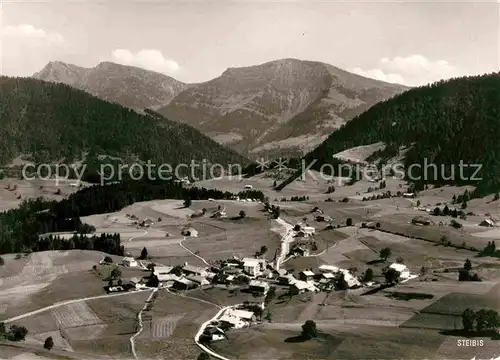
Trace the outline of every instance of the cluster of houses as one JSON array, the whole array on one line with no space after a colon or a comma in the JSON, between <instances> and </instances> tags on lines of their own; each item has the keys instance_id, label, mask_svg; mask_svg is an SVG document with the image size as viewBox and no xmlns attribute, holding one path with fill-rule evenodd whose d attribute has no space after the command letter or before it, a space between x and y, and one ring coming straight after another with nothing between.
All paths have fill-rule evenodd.
<instances>
[{"instance_id":1,"label":"cluster of houses","mask_svg":"<svg viewBox=\"0 0 500 360\"><path fill-rule=\"evenodd\" d=\"M330 265L322 265L318 268L318 272L314 273L311 269L301 271L298 276L298 279L291 274L287 274L284 270L279 270L284 273L278 278L279 284L290 286L291 293L298 294L308 291L315 292L331 288L333 282L340 273L344 274L344 278L350 288L362 287L362 283L353 275L351 274L349 270L343 269Z\"/></svg>"},{"instance_id":2,"label":"cluster of houses","mask_svg":"<svg viewBox=\"0 0 500 360\"><path fill-rule=\"evenodd\" d=\"M126 217L131 220L133 224L140 228L147 228L153 225L154 223L155 222L148 218L141 220L135 215L127 214L126 213Z\"/></svg>"},{"instance_id":3,"label":"cluster of houses","mask_svg":"<svg viewBox=\"0 0 500 360\"><path fill-rule=\"evenodd\" d=\"M257 321L258 317L255 311L257 309L262 313L263 305L253 305L248 303L234 307L228 308L209 324L205 328L199 339L203 342L209 342L227 339L226 331L232 329L240 329L249 326Z\"/></svg>"},{"instance_id":4,"label":"cluster of houses","mask_svg":"<svg viewBox=\"0 0 500 360\"><path fill-rule=\"evenodd\" d=\"M196 288L196 287L210 284L211 280L216 274L212 272L211 273L207 267L199 267L185 263L183 267L165 266L154 266L153 270L153 274L158 280L158 286L182 291Z\"/></svg>"}]
</instances>

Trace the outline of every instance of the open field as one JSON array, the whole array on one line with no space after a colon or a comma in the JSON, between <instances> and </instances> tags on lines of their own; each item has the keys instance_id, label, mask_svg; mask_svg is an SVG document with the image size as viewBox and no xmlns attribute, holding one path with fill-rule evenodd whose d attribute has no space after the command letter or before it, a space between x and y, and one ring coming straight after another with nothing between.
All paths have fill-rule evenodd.
<instances>
[{"instance_id":1,"label":"open field","mask_svg":"<svg viewBox=\"0 0 500 360\"><path fill-rule=\"evenodd\" d=\"M419 330L368 326L337 325L333 328L317 328L325 334L318 339L302 342L286 342L288 338L292 339L300 333L300 324L288 326L286 324L274 323L266 325L234 332L228 341L224 341L213 344L213 348L223 355L231 358L246 359L296 359L300 358L323 359L362 359L366 358L397 359L405 358L418 359L433 358L444 340L444 336Z\"/></svg>"},{"instance_id":2,"label":"open field","mask_svg":"<svg viewBox=\"0 0 500 360\"><path fill-rule=\"evenodd\" d=\"M105 256L101 253L92 251L72 250L70 251L47 251L34 253L17 260L6 256L6 266L10 268L8 276L0 278L0 301L2 305L0 313L0 319L14 316L48 306L57 302L104 294L103 286L106 284L92 272L92 266L96 264Z\"/></svg>"},{"instance_id":3,"label":"open field","mask_svg":"<svg viewBox=\"0 0 500 360\"><path fill-rule=\"evenodd\" d=\"M79 190L77 187L71 185L76 182L75 180L67 181L61 179L57 185L55 179L51 180L42 180L38 179L32 180L23 180L16 178L6 178L0 180L0 211L3 211L18 207L24 199L32 199L42 197L48 200L60 200ZM82 187L90 186L88 183L82 182ZM56 194L56 190L60 190L60 194Z\"/></svg>"},{"instance_id":4,"label":"open field","mask_svg":"<svg viewBox=\"0 0 500 360\"><path fill-rule=\"evenodd\" d=\"M136 340L136 346L138 354L141 358L164 358L181 359L186 360L196 358L201 351L195 344L193 338L201 324L208 320L216 314L218 309L214 306L190 298L178 296L165 291L161 291L155 300L150 311L146 311L143 317L145 320L145 325L144 330ZM196 297L195 293L188 296Z\"/></svg>"},{"instance_id":5,"label":"open field","mask_svg":"<svg viewBox=\"0 0 500 360\"><path fill-rule=\"evenodd\" d=\"M129 341L130 336L136 331L136 316L149 294L148 292L139 292L116 297L103 298L79 302L61 306L15 321L16 325L25 326L29 332L26 342L32 344L43 345L43 341L49 336L53 337L56 349L81 352L89 354L130 356Z\"/></svg>"}]
</instances>

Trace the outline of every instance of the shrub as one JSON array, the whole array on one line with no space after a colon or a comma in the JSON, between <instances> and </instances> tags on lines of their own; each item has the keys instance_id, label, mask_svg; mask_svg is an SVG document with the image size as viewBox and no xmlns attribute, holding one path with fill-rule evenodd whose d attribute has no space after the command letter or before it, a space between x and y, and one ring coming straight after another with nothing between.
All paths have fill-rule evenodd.
<instances>
[{"instance_id":1,"label":"shrub","mask_svg":"<svg viewBox=\"0 0 500 360\"><path fill-rule=\"evenodd\" d=\"M311 339L317 337L317 329L316 324L315 322L311 320L307 320L302 326L302 334L301 334L304 339Z\"/></svg>"},{"instance_id":2,"label":"shrub","mask_svg":"<svg viewBox=\"0 0 500 360\"><path fill-rule=\"evenodd\" d=\"M50 351L53 348L54 344L53 339L52 337L48 337L48 339L47 337L44 344L44 348Z\"/></svg>"}]
</instances>

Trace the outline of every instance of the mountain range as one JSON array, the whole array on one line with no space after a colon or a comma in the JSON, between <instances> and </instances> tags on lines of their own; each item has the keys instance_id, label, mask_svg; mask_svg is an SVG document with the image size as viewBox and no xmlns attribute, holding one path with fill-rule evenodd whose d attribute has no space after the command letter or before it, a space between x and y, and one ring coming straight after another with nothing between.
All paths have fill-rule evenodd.
<instances>
[{"instance_id":1,"label":"mountain range","mask_svg":"<svg viewBox=\"0 0 500 360\"><path fill-rule=\"evenodd\" d=\"M50 63L33 77L44 81L59 82L84 90L101 98L138 110L150 108L171 120L188 124L217 141L246 156L279 155L296 155L312 149L320 143L333 131L378 102L388 99L409 89L401 85L387 83L359 76L321 62L284 59L253 66L227 69L221 76L200 84L185 84L162 74L132 67L105 62L89 69L58 62Z\"/></svg>"},{"instance_id":2,"label":"mountain range","mask_svg":"<svg viewBox=\"0 0 500 360\"><path fill-rule=\"evenodd\" d=\"M50 82L62 83L87 92L104 100L117 103L123 106L139 110L147 108L155 109L166 105L179 93L189 86L188 85L162 74L130 66L120 65L110 62L103 62L92 68L86 68L57 61L48 63L41 71L34 74L33 78Z\"/></svg>"}]
</instances>

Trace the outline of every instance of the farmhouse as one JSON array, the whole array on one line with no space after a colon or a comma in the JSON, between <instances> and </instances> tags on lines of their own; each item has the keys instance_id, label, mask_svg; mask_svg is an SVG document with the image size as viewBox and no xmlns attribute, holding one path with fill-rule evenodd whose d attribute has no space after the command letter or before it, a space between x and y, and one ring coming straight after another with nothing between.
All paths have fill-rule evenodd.
<instances>
[{"instance_id":1,"label":"farmhouse","mask_svg":"<svg viewBox=\"0 0 500 360\"><path fill-rule=\"evenodd\" d=\"M195 283L199 286L207 285L211 283L204 277L195 275L190 275L186 277L189 280Z\"/></svg>"},{"instance_id":2,"label":"farmhouse","mask_svg":"<svg viewBox=\"0 0 500 360\"><path fill-rule=\"evenodd\" d=\"M430 225L432 224L432 220L427 217L421 216L417 216L412 219L412 224L419 225Z\"/></svg>"},{"instance_id":3,"label":"farmhouse","mask_svg":"<svg viewBox=\"0 0 500 360\"><path fill-rule=\"evenodd\" d=\"M319 270L323 273L335 273L339 271L340 269L338 267L330 265L321 265L319 268Z\"/></svg>"},{"instance_id":4,"label":"farmhouse","mask_svg":"<svg viewBox=\"0 0 500 360\"><path fill-rule=\"evenodd\" d=\"M246 321L255 321L256 319L256 315L255 317L254 312L250 311L235 309L229 309L228 313L229 315L237 317Z\"/></svg>"},{"instance_id":5,"label":"farmhouse","mask_svg":"<svg viewBox=\"0 0 500 360\"><path fill-rule=\"evenodd\" d=\"M407 279L411 277L410 272L406 265L397 263L394 263L389 266L389 267L399 272L400 274L400 278L405 279Z\"/></svg>"},{"instance_id":6,"label":"farmhouse","mask_svg":"<svg viewBox=\"0 0 500 360\"><path fill-rule=\"evenodd\" d=\"M311 271L309 270L305 270L299 273L299 279L303 281L309 281L313 280L315 274Z\"/></svg>"},{"instance_id":7,"label":"farmhouse","mask_svg":"<svg viewBox=\"0 0 500 360\"><path fill-rule=\"evenodd\" d=\"M314 235L315 231L315 228L310 226L304 226L297 232L296 236L299 237L308 237Z\"/></svg>"},{"instance_id":8,"label":"farmhouse","mask_svg":"<svg viewBox=\"0 0 500 360\"><path fill-rule=\"evenodd\" d=\"M242 261L244 270L246 273L252 276L257 276L261 273L260 272L264 270L266 265L266 261L264 259L248 258L244 258Z\"/></svg>"},{"instance_id":9,"label":"farmhouse","mask_svg":"<svg viewBox=\"0 0 500 360\"><path fill-rule=\"evenodd\" d=\"M490 219L484 219L480 224L479 222L479 226L488 227L494 227L496 224L494 220Z\"/></svg>"},{"instance_id":10,"label":"farmhouse","mask_svg":"<svg viewBox=\"0 0 500 360\"><path fill-rule=\"evenodd\" d=\"M322 276L322 278L327 280L331 280L336 276L332 273L323 273Z\"/></svg>"},{"instance_id":11,"label":"farmhouse","mask_svg":"<svg viewBox=\"0 0 500 360\"><path fill-rule=\"evenodd\" d=\"M181 279L181 277L177 276L174 274L170 274L166 273L168 274L162 274L156 275L159 283L160 288L161 287L165 287L169 288L173 286L175 282Z\"/></svg>"},{"instance_id":12,"label":"farmhouse","mask_svg":"<svg viewBox=\"0 0 500 360\"><path fill-rule=\"evenodd\" d=\"M182 270L187 276L192 275L204 277L207 277L208 275L207 269L205 268L190 265L186 263L183 267Z\"/></svg>"},{"instance_id":13,"label":"farmhouse","mask_svg":"<svg viewBox=\"0 0 500 360\"><path fill-rule=\"evenodd\" d=\"M279 284L282 285L291 285L297 281L292 274L288 274L284 275L281 275L278 279Z\"/></svg>"},{"instance_id":14,"label":"farmhouse","mask_svg":"<svg viewBox=\"0 0 500 360\"><path fill-rule=\"evenodd\" d=\"M252 293L256 293L264 295L266 295L269 290L269 285L266 281L251 280L249 284L249 291Z\"/></svg>"},{"instance_id":15,"label":"farmhouse","mask_svg":"<svg viewBox=\"0 0 500 360\"><path fill-rule=\"evenodd\" d=\"M202 335L203 338L208 340L211 341L215 341L222 340L227 337L226 336L224 331L218 327L214 326L210 326L212 327L207 327L204 331Z\"/></svg>"},{"instance_id":16,"label":"farmhouse","mask_svg":"<svg viewBox=\"0 0 500 360\"><path fill-rule=\"evenodd\" d=\"M197 287L197 284L185 278L180 278L175 280L173 285L171 287L177 290L187 290L192 289Z\"/></svg>"},{"instance_id":17,"label":"farmhouse","mask_svg":"<svg viewBox=\"0 0 500 360\"><path fill-rule=\"evenodd\" d=\"M130 257L124 257L122 260L122 265L128 267L137 267L138 265L137 261L134 258Z\"/></svg>"},{"instance_id":18,"label":"farmhouse","mask_svg":"<svg viewBox=\"0 0 500 360\"><path fill-rule=\"evenodd\" d=\"M171 266L154 266L153 275L157 276L169 274L172 271L173 267Z\"/></svg>"},{"instance_id":19,"label":"farmhouse","mask_svg":"<svg viewBox=\"0 0 500 360\"><path fill-rule=\"evenodd\" d=\"M224 314L220 319L220 323L224 324L230 328L240 329L246 326L248 326L248 323L244 321L237 317L229 315L230 314Z\"/></svg>"},{"instance_id":20,"label":"farmhouse","mask_svg":"<svg viewBox=\"0 0 500 360\"><path fill-rule=\"evenodd\" d=\"M353 288L356 287L361 286L361 284L358 279L354 276L347 270L341 269L340 272L344 275L344 279L347 283L349 288Z\"/></svg>"},{"instance_id":21,"label":"farmhouse","mask_svg":"<svg viewBox=\"0 0 500 360\"><path fill-rule=\"evenodd\" d=\"M294 248L291 252L294 254L292 255L305 257L309 256L309 250L301 246Z\"/></svg>"},{"instance_id":22,"label":"farmhouse","mask_svg":"<svg viewBox=\"0 0 500 360\"><path fill-rule=\"evenodd\" d=\"M303 293L306 291L317 291L317 289L314 285L304 281L296 280L291 286L290 292L291 291L292 293L299 294Z\"/></svg>"},{"instance_id":23,"label":"farmhouse","mask_svg":"<svg viewBox=\"0 0 500 360\"><path fill-rule=\"evenodd\" d=\"M183 236L198 237L198 231L195 229L191 227L190 227L183 229L181 233Z\"/></svg>"}]
</instances>

